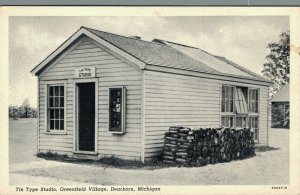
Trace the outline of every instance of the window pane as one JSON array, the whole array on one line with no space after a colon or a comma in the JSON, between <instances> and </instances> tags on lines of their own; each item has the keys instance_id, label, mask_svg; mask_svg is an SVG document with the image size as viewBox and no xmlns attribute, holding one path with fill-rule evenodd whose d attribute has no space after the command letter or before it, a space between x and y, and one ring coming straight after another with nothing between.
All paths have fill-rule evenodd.
<instances>
[{"instance_id":1,"label":"window pane","mask_svg":"<svg viewBox=\"0 0 300 195\"><path fill-rule=\"evenodd\" d=\"M230 108L229 112L233 112L233 100L230 100Z\"/></svg>"},{"instance_id":2,"label":"window pane","mask_svg":"<svg viewBox=\"0 0 300 195\"><path fill-rule=\"evenodd\" d=\"M255 102L255 113L258 113L258 102Z\"/></svg>"},{"instance_id":3,"label":"window pane","mask_svg":"<svg viewBox=\"0 0 300 195\"><path fill-rule=\"evenodd\" d=\"M225 86L225 98L228 98L228 86Z\"/></svg>"},{"instance_id":4,"label":"window pane","mask_svg":"<svg viewBox=\"0 0 300 195\"><path fill-rule=\"evenodd\" d=\"M225 86L222 86L222 98L223 98L227 97L225 95L225 90L226 92Z\"/></svg>"},{"instance_id":5,"label":"window pane","mask_svg":"<svg viewBox=\"0 0 300 195\"><path fill-rule=\"evenodd\" d=\"M59 109L55 109L55 119L59 119Z\"/></svg>"},{"instance_id":6,"label":"window pane","mask_svg":"<svg viewBox=\"0 0 300 195\"><path fill-rule=\"evenodd\" d=\"M253 90L253 100L257 101L256 100L257 94L257 90Z\"/></svg>"},{"instance_id":7,"label":"window pane","mask_svg":"<svg viewBox=\"0 0 300 195\"><path fill-rule=\"evenodd\" d=\"M54 106L53 102L54 100L52 99L55 99L51 97L50 96L49 101L48 103L49 107L53 107Z\"/></svg>"},{"instance_id":8,"label":"window pane","mask_svg":"<svg viewBox=\"0 0 300 195\"><path fill-rule=\"evenodd\" d=\"M249 120L249 126L252 128L258 128L258 117L250 117Z\"/></svg>"},{"instance_id":9,"label":"window pane","mask_svg":"<svg viewBox=\"0 0 300 195\"><path fill-rule=\"evenodd\" d=\"M59 129L59 120L55 120L55 128L56 130Z\"/></svg>"},{"instance_id":10,"label":"window pane","mask_svg":"<svg viewBox=\"0 0 300 195\"><path fill-rule=\"evenodd\" d=\"M57 88L58 92L58 96L61 96L61 86L58 86Z\"/></svg>"},{"instance_id":11,"label":"window pane","mask_svg":"<svg viewBox=\"0 0 300 195\"><path fill-rule=\"evenodd\" d=\"M222 112L225 112L225 101L226 100L222 99Z\"/></svg>"},{"instance_id":12,"label":"window pane","mask_svg":"<svg viewBox=\"0 0 300 195\"><path fill-rule=\"evenodd\" d=\"M64 97L60 97L60 107L64 107Z\"/></svg>"},{"instance_id":13,"label":"window pane","mask_svg":"<svg viewBox=\"0 0 300 195\"><path fill-rule=\"evenodd\" d=\"M226 99L226 104L225 111L228 112L229 112L230 108L230 100L228 99Z\"/></svg>"},{"instance_id":14,"label":"window pane","mask_svg":"<svg viewBox=\"0 0 300 195\"><path fill-rule=\"evenodd\" d=\"M225 117L225 126L228 127L229 127L229 117Z\"/></svg>"},{"instance_id":15,"label":"window pane","mask_svg":"<svg viewBox=\"0 0 300 195\"><path fill-rule=\"evenodd\" d=\"M242 128L246 127L246 117L243 117L242 120Z\"/></svg>"},{"instance_id":16,"label":"window pane","mask_svg":"<svg viewBox=\"0 0 300 195\"><path fill-rule=\"evenodd\" d=\"M64 119L64 109L60 109L60 119Z\"/></svg>"},{"instance_id":17,"label":"window pane","mask_svg":"<svg viewBox=\"0 0 300 195\"><path fill-rule=\"evenodd\" d=\"M221 120L221 126L224 127L232 127L233 125L233 117L222 117Z\"/></svg>"},{"instance_id":18,"label":"window pane","mask_svg":"<svg viewBox=\"0 0 300 195\"><path fill-rule=\"evenodd\" d=\"M53 94L53 90L54 90L52 86L50 86L49 89L49 96L53 96L54 92Z\"/></svg>"},{"instance_id":19,"label":"window pane","mask_svg":"<svg viewBox=\"0 0 300 195\"><path fill-rule=\"evenodd\" d=\"M222 126L224 127L228 127L228 117L222 117Z\"/></svg>"},{"instance_id":20,"label":"window pane","mask_svg":"<svg viewBox=\"0 0 300 195\"><path fill-rule=\"evenodd\" d=\"M255 136L254 134L254 139L257 140L258 140L258 129L255 129L254 132Z\"/></svg>"},{"instance_id":21,"label":"window pane","mask_svg":"<svg viewBox=\"0 0 300 195\"><path fill-rule=\"evenodd\" d=\"M50 129L53 130L54 128L54 120L50 120Z\"/></svg>"},{"instance_id":22,"label":"window pane","mask_svg":"<svg viewBox=\"0 0 300 195\"><path fill-rule=\"evenodd\" d=\"M64 130L64 120L60 120L60 130Z\"/></svg>"},{"instance_id":23,"label":"window pane","mask_svg":"<svg viewBox=\"0 0 300 195\"><path fill-rule=\"evenodd\" d=\"M233 125L233 117L229 117L229 127L232 127Z\"/></svg>"},{"instance_id":24,"label":"window pane","mask_svg":"<svg viewBox=\"0 0 300 195\"><path fill-rule=\"evenodd\" d=\"M233 91L234 93L234 88L232 87L230 87L230 97L229 95L230 99L233 99L233 93L234 95Z\"/></svg>"},{"instance_id":25,"label":"window pane","mask_svg":"<svg viewBox=\"0 0 300 195\"><path fill-rule=\"evenodd\" d=\"M54 99L54 107L59 107L59 99L60 98L56 97Z\"/></svg>"},{"instance_id":26,"label":"window pane","mask_svg":"<svg viewBox=\"0 0 300 195\"><path fill-rule=\"evenodd\" d=\"M60 95L63 96L64 96L64 86L60 86Z\"/></svg>"},{"instance_id":27,"label":"window pane","mask_svg":"<svg viewBox=\"0 0 300 195\"><path fill-rule=\"evenodd\" d=\"M240 117L236 117L236 127L242 127L242 118Z\"/></svg>"},{"instance_id":28,"label":"window pane","mask_svg":"<svg viewBox=\"0 0 300 195\"><path fill-rule=\"evenodd\" d=\"M256 99L254 100L258 101L259 99L258 94L259 96L258 91L257 89L256 92Z\"/></svg>"},{"instance_id":29,"label":"window pane","mask_svg":"<svg viewBox=\"0 0 300 195\"><path fill-rule=\"evenodd\" d=\"M50 109L50 119L54 119L54 109Z\"/></svg>"},{"instance_id":30,"label":"window pane","mask_svg":"<svg viewBox=\"0 0 300 195\"><path fill-rule=\"evenodd\" d=\"M54 92L55 96L58 96L59 94L59 86L54 86Z\"/></svg>"}]
</instances>

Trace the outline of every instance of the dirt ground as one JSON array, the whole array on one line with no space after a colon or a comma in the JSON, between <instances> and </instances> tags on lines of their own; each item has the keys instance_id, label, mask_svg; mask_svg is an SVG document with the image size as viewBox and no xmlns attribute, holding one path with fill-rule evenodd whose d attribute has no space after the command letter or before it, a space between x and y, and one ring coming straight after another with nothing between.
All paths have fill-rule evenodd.
<instances>
[{"instance_id":1,"label":"dirt ground","mask_svg":"<svg viewBox=\"0 0 300 195\"><path fill-rule=\"evenodd\" d=\"M285 185L289 184L289 130L285 129L271 129L269 133L269 145L275 149L263 152L258 152L254 158L210 165L203 167L192 168L176 167L151 170L141 169L123 169L102 167L98 165L78 164L52 161L36 158L34 155L36 151L36 120L30 119L28 120L10 121L10 185L78 185L82 184L89 185L217 185L224 185L228 184L235 185Z\"/></svg>"}]
</instances>

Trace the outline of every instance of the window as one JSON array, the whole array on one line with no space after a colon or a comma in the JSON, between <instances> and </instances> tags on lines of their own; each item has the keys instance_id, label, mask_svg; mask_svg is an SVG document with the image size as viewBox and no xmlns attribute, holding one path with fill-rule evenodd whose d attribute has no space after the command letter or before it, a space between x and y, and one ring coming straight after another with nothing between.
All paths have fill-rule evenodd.
<instances>
[{"instance_id":1,"label":"window","mask_svg":"<svg viewBox=\"0 0 300 195\"><path fill-rule=\"evenodd\" d=\"M234 111L234 86L227 85L223 85L222 88L222 110L220 111L227 113L225 112L229 113L233 113Z\"/></svg>"},{"instance_id":2,"label":"window","mask_svg":"<svg viewBox=\"0 0 300 195\"><path fill-rule=\"evenodd\" d=\"M125 132L125 88L123 87L116 87L114 88L109 88L109 132L113 133L117 133L121 134Z\"/></svg>"},{"instance_id":3,"label":"window","mask_svg":"<svg viewBox=\"0 0 300 195\"><path fill-rule=\"evenodd\" d=\"M239 114L248 114L248 110L247 101L246 102L247 98L247 88L236 87L235 94L235 103L236 113Z\"/></svg>"},{"instance_id":4,"label":"window","mask_svg":"<svg viewBox=\"0 0 300 195\"><path fill-rule=\"evenodd\" d=\"M253 129L254 133L254 140L258 142L259 132L259 124L258 126L259 118L259 89L255 89L242 86L223 85L222 88L221 112L221 127L230 127L245 128L249 127Z\"/></svg>"},{"instance_id":5,"label":"window","mask_svg":"<svg viewBox=\"0 0 300 195\"><path fill-rule=\"evenodd\" d=\"M254 140L257 141L258 141L258 117L249 117L249 127L253 129L254 131Z\"/></svg>"},{"instance_id":6,"label":"window","mask_svg":"<svg viewBox=\"0 0 300 195\"><path fill-rule=\"evenodd\" d=\"M61 131L65 130L65 89L64 85L48 85L48 97L47 110L48 131Z\"/></svg>"},{"instance_id":7,"label":"window","mask_svg":"<svg viewBox=\"0 0 300 195\"><path fill-rule=\"evenodd\" d=\"M236 125L235 126L239 128L246 128L247 126L247 122L246 124L247 118L246 116L237 116L236 119Z\"/></svg>"},{"instance_id":8,"label":"window","mask_svg":"<svg viewBox=\"0 0 300 195\"><path fill-rule=\"evenodd\" d=\"M289 104L285 104L284 107L284 114L285 118L289 118L289 114L290 110L289 111L290 107L289 109Z\"/></svg>"},{"instance_id":9,"label":"window","mask_svg":"<svg viewBox=\"0 0 300 195\"><path fill-rule=\"evenodd\" d=\"M258 113L259 97L258 99L259 94L258 89L249 89L249 112L252 113Z\"/></svg>"},{"instance_id":10,"label":"window","mask_svg":"<svg viewBox=\"0 0 300 195\"><path fill-rule=\"evenodd\" d=\"M223 116L221 119L221 126L224 127L233 127L233 118L235 117L229 116Z\"/></svg>"}]
</instances>

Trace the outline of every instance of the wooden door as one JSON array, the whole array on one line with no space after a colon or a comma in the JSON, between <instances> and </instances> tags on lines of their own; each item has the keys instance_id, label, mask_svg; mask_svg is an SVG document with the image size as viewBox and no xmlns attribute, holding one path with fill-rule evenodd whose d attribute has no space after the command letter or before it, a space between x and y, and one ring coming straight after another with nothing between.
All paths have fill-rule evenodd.
<instances>
[{"instance_id":1,"label":"wooden door","mask_svg":"<svg viewBox=\"0 0 300 195\"><path fill-rule=\"evenodd\" d=\"M95 151L95 83L79 83L77 84L78 96L78 119L78 147L79 151Z\"/></svg>"}]
</instances>

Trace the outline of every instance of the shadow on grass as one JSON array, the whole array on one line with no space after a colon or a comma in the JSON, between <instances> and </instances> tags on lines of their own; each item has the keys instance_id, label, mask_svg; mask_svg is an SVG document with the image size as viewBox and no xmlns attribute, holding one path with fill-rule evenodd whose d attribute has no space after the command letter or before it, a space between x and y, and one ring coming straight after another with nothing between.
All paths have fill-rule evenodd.
<instances>
[{"instance_id":1,"label":"shadow on grass","mask_svg":"<svg viewBox=\"0 0 300 195\"><path fill-rule=\"evenodd\" d=\"M277 148L269 146L258 146L256 147L255 148L255 152L266 152L275 150L279 150L281 148Z\"/></svg>"},{"instance_id":2,"label":"shadow on grass","mask_svg":"<svg viewBox=\"0 0 300 195\"><path fill-rule=\"evenodd\" d=\"M212 163L209 162L202 165L196 164L199 162L193 161L195 162L188 165L180 164L173 163L175 164L167 163L163 162L161 158L163 158L161 156L153 158L152 159L145 162L142 162L138 160L127 160L112 156L105 157L93 160L91 159L82 159L78 158L70 157L66 155L62 155L49 151L46 153L39 153L38 152L37 157L47 159L45 160L50 160L64 162L68 163L83 164L93 165L97 166L113 168L128 169L145 169L150 170L167 168L174 167L201 167L210 164L216 164L216 162ZM256 156L254 152L253 155L238 159L237 158L224 161L219 161L219 163L228 163L232 161L241 160L253 157ZM260 147L258 152L270 150L273 147L268 147L266 148Z\"/></svg>"},{"instance_id":3,"label":"shadow on grass","mask_svg":"<svg viewBox=\"0 0 300 195\"><path fill-rule=\"evenodd\" d=\"M38 152L37 157L46 159L47 160L51 160L64 162L69 163L85 164L94 165L99 165L105 167L123 168L130 169L142 168L147 169L156 169L172 167L176 167L176 165L171 165L163 163L160 158L154 158L150 160L143 163L143 162L136 160L126 160L118 158L114 156L105 157L95 160L89 159L85 159L73 158L66 155L61 155L56 153L48 152L46 153L39 153Z\"/></svg>"}]
</instances>

